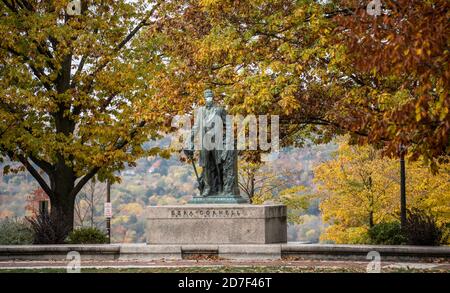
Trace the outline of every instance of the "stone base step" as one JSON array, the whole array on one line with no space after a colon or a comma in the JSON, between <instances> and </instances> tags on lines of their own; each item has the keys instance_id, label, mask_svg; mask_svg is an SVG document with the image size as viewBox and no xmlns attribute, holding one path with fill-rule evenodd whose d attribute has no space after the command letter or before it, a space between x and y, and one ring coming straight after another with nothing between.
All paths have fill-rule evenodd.
<instances>
[{"instance_id":1,"label":"stone base step","mask_svg":"<svg viewBox=\"0 0 450 293\"><path fill-rule=\"evenodd\" d=\"M57 261L66 260L67 254L72 251L76 251L80 253L82 260L171 260L211 258L235 260L262 260L287 259L341 260L358 261L367 261L368 253L374 251L379 253L382 261L438 261L450 262L450 247L446 246L437 247L415 246L387 246L365 245L341 245L319 244L305 244L292 242L285 244L249 244L167 245L127 244L95 245L38 245L0 246L0 260L29 260L33 261L46 260L53 260Z\"/></svg>"}]
</instances>

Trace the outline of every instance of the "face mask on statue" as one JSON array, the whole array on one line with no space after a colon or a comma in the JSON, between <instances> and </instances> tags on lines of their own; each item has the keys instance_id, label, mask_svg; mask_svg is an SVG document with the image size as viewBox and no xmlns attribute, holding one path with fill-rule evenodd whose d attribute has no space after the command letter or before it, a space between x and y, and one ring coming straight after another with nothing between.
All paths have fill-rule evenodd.
<instances>
[{"instance_id":1,"label":"face mask on statue","mask_svg":"<svg viewBox=\"0 0 450 293\"><path fill-rule=\"evenodd\" d=\"M209 89L208 89L204 91L204 96L206 103L207 107L208 106L212 105L214 101L213 98L213 92Z\"/></svg>"}]
</instances>

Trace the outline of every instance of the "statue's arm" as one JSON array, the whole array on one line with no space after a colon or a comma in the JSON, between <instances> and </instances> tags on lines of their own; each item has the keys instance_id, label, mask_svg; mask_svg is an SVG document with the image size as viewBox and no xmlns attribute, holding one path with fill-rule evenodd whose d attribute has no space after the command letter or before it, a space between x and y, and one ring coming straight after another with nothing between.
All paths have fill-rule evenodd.
<instances>
[{"instance_id":1,"label":"statue's arm","mask_svg":"<svg viewBox=\"0 0 450 293\"><path fill-rule=\"evenodd\" d=\"M201 112L202 108L200 108L195 111L194 122L194 124L191 131L191 139L190 137L191 145L191 150L195 149L194 148L195 142L195 136L198 135L198 134L200 130L200 126L202 117Z\"/></svg>"},{"instance_id":2,"label":"statue's arm","mask_svg":"<svg viewBox=\"0 0 450 293\"><path fill-rule=\"evenodd\" d=\"M224 107L223 109L222 107L221 113L221 117L224 124L226 127L227 119L227 112Z\"/></svg>"},{"instance_id":3,"label":"statue's arm","mask_svg":"<svg viewBox=\"0 0 450 293\"><path fill-rule=\"evenodd\" d=\"M188 145L186 150L184 150L185 153L188 158L192 158L194 153L195 143L195 137L198 133L200 129L201 111L201 107L194 112L194 124L191 130L190 136L188 141Z\"/></svg>"}]
</instances>

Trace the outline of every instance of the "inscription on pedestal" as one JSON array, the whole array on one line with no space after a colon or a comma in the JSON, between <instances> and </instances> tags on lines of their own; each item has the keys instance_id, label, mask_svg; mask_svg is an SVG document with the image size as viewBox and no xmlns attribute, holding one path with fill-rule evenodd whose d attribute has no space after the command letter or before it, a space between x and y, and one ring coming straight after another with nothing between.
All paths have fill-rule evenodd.
<instances>
[{"instance_id":1,"label":"inscription on pedestal","mask_svg":"<svg viewBox=\"0 0 450 293\"><path fill-rule=\"evenodd\" d=\"M218 209L217 208L213 208L197 209L199 208L192 209L188 209L182 208L184 209L173 209L169 210L171 218L240 218L244 216L243 210L239 209L226 209L222 208Z\"/></svg>"}]
</instances>

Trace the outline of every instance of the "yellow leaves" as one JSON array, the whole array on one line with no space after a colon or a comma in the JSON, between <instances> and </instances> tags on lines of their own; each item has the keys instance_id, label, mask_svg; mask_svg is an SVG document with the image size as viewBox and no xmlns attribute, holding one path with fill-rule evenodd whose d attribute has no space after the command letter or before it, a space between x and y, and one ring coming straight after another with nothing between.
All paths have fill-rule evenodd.
<instances>
[{"instance_id":1,"label":"yellow leaves","mask_svg":"<svg viewBox=\"0 0 450 293\"><path fill-rule=\"evenodd\" d=\"M337 244L363 244L367 243L367 228L361 227L355 227L344 229L341 226L333 225L326 228L324 233L320 237L320 241L332 241Z\"/></svg>"},{"instance_id":2,"label":"yellow leaves","mask_svg":"<svg viewBox=\"0 0 450 293\"><path fill-rule=\"evenodd\" d=\"M369 216L371 212L375 224L384 221L398 220L396 215L400 204L399 168L397 159L383 158L380 153L367 146L361 147L349 145L341 141L336 159L318 165L314 171L316 183L320 186L318 196L322 199L320 204L323 220L331 225L322 236L322 240L331 240L337 243L359 243L364 240L362 237L369 224ZM418 162L407 162L407 196L408 208L415 207L430 211L435 215L440 223L448 222L450 218L450 174L448 165L441 165L441 174L433 175L428 167Z\"/></svg>"},{"instance_id":3,"label":"yellow leaves","mask_svg":"<svg viewBox=\"0 0 450 293\"><path fill-rule=\"evenodd\" d=\"M226 27L214 27L207 36L200 40L194 40L193 42L195 47L194 54L195 59L200 63L205 63L210 64L226 62L230 60L238 57L241 38L237 31L231 25Z\"/></svg>"},{"instance_id":4,"label":"yellow leaves","mask_svg":"<svg viewBox=\"0 0 450 293\"><path fill-rule=\"evenodd\" d=\"M284 113L288 115L299 109L301 105L300 105L298 100L295 96L296 92L297 94L298 86L295 84L290 84L284 88L281 94L281 99L278 103Z\"/></svg>"},{"instance_id":5,"label":"yellow leaves","mask_svg":"<svg viewBox=\"0 0 450 293\"><path fill-rule=\"evenodd\" d=\"M286 115L293 114L291 113L300 107L300 106L294 96L290 95L283 95L281 99L278 103L281 107Z\"/></svg>"},{"instance_id":6,"label":"yellow leaves","mask_svg":"<svg viewBox=\"0 0 450 293\"><path fill-rule=\"evenodd\" d=\"M405 89L401 89L393 93L381 92L381 93L376 90L372 90L370 93L370 96L375 97L379 101L380 107L382 110L386 110L386 113L389 113L394 110L399 108L412 100L412 96L410 92Z\"/></svg>"},{"instance_id":7,"label":"yellow leaves","mask_svg":"<svg viewBox=\"0 0 450 293\"><path fill-rule=\"evenodd\" d=\"M272 62L271 62L269 66L268 67L271 72L276 73L277 73L283 70L283 69L285 65L280 61L276 60Z\"/></svg>"},{"instance_id":8,"label":"yellow leaves","mask_svg":"<svg viewBox=\"0 0 450 293\"><path fill-rule=\"evenodd\" d=\"M272 200L273 196L272 195L268 193L266 193L259 195L259 194L253 197L252 200L252 204L260 205L263 204L268 201Z\"/></svg>"},{"instance_id":9,"label":"yellow leaves","mask_svg":"<svg viewBox=\"0 0 450 293\"><path fill-rule=\"evenodd\" d=\"M304 7L299 7L295 9L293 13L293 17L300 19L301 19L305 16L305 12Z\"/></svg>"},{"instance_id":10,"label":"yellow leaves","mask_svg":"<svg viewBox=\"0 0 450 293\"><path fill-rule=\"evenodd\" d=\"M128 222L129 218L131 217L123 215L122 215L120 216L116 216L112 218L111 223L113 225L117 225L121 223Z\"/></svg>"},{"instance_id":11,"label":"yellow leaves","mask_svg":"<svg viewBox=\"0 0 450 293\"><path fill-rule=\"evenodd\" d=\"M163 150L162 149L159 153L159 156L163 158L168 159L170 158L171 154L170 150L166 149Z\"/></svg>"},{"instance_id":12,"label":"yellow leaves","mask_svg":"<svg viewBox=\"0 0 450 293\"><path fill-rule=\"evenodd\" d=\"M448 93L444 91L446 90L439 88L438 86L437 91L439 94L439 100L435 103L434 108L432 108L434 114L439 116L439 120L443 121L448 116L449 110L449 103L446 103L446 99L448 98Z\"/></svg>"},{"instance_id":13,"label":"yellow leaves","mask_svg":"<svg viewBox=\"0 0 450 293\"><path fill-rule=\"evenodd\" d=\"M442 109L439 115L439 119L442 120L446 119L444 118L448 116L449 112L449 108L447 107L442 107Z\"/></svg>"},{"instance_id":14,"label":"yellow leaves","mask_svg":"<svg viewBox=\"0 0 450 293\"><path fill-rule=\"evenodd\" d=\"M221 2L225 2L222 0L200 0L199 3L202 6L206 7L216 5L220 3Z\"/></svg>"},{"instance_id":15,"label":"yellow leaves","mask_svg":"<svg viewBox=\"0 0 450 293\"><path fill-rule=\"evenodd\" d=\"M422 118L423 114L422 116L422 108L420 107L416 107L415 110L415 117L417 122L419 122Z\"/></svg>"},{"instance_id":16,"label":"yellow leaves","mask_svg":"<svg viewBox=\"0 0 450 293\"><path fill-rule=\"evenodd\" d=\"M294 186L290 188L285 189L281 191L279 197L280 197L280 201L291 209L294 210L302 210L306 209L309 205L309 197L304 194L305 190L306 192L306 187L301 185L297 185L299 186Z\"/></svg>"},{"instance_id":17,"label":"yellow leaves","mask_svg":"<svg viewBox=\"0 0 450 293\"><path fill-rule=\"evenodd\" d=\"M251 93L247 96L245 98L243 103L244 113L249 113L251 114L261 112L266 104L271 104L273 100L273 96L270 90L267 85L263 83L259 80L252 84L253 88L251 88Z\"/></svg>"},{"instance_id":18,"label":"yellow leaves","mask_svg":"<svg viewBox=\"0 0 450 293\"><path fill-rule=\"evenodd\" d=\"M280 65L276 71L282 71L286 66L286 62L288 59L290 63L291 62L296 63L297 59L300 54L299 50L287 42L284 42L278 49L279 52L283 54L285 60L283 60L284 64L279 61L275 61L280 63Z\"/></svg>"}]
</instances>

